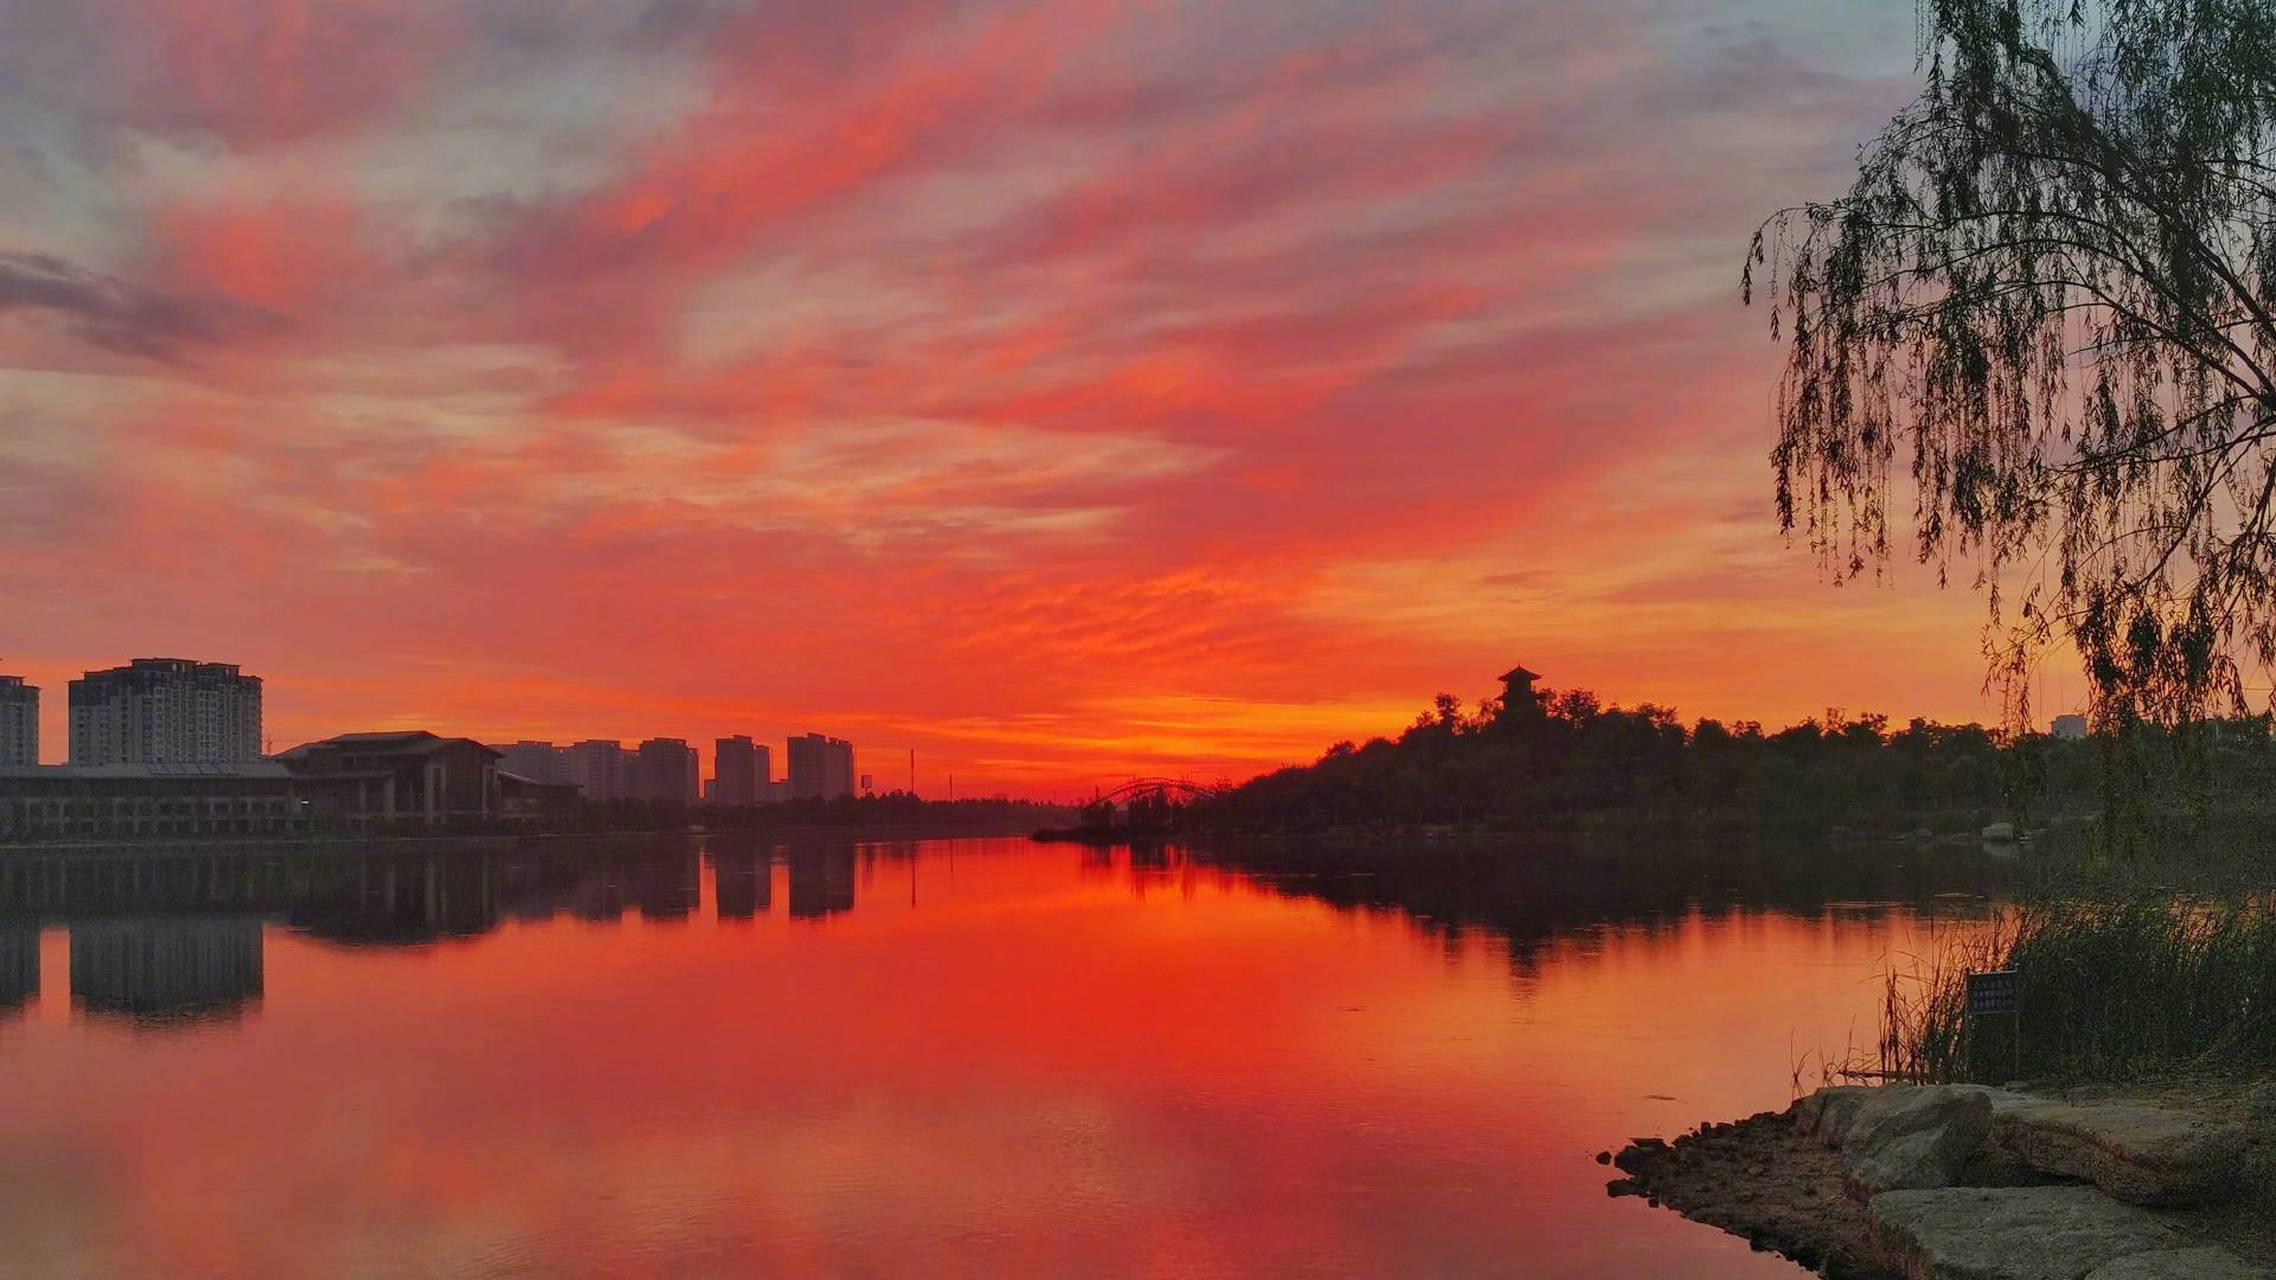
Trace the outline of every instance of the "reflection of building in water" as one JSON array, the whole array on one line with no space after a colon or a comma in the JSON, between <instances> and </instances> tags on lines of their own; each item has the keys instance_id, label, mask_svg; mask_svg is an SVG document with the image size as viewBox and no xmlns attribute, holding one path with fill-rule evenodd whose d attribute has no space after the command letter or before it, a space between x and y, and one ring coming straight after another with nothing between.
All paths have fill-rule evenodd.
<instances>
[{"instance_id":1,"label":"reflection of building in water","mask_svg":"<svg viewBox=\"0 0 2276 1280\"><path fill-rule=\"evenodd\" d=\"M565 912L593 921L615 921L633 906L652 919L684 919L699 909L702 892L702 856L687 840L673 837L602 845L464 847L447 850L317 847L230 853L187 846L93 853L20 849L0 858L0 1006L7 1000L11 973L6 928L37 929L36 922L118 921L267 919L331 942L358 945L408 945L487 932L507 916L538 921ZM724 855L724 911L754 914L768 904L768 844L754 837L719 835L708 846ZM817 910L851 904L847 888L828 889L817 863ZM37 986L29 951L18 965L27 991ZM91 934L88 948L105 945Z\"/></svg>"},{"instance_id":2,"label":"reflection of building in water","mask_svg":"<svg viewBox=\"0 0 2276 1280\"><path fill-rule=\"evenodd\" d=\"M38 996L40 988L40 936L36 926L0 928L0 1013L14 1012Z\"/></svg>"},{"instance_id":3,"label":"reflection of building in water","mask_svg":"<svg viewBox=\"0 0 2276 1280\"><path fill-rule=\"evenodd\" d=\"M492 859L435 854L360 858L333 871L334 887L325 900L296 905L289 919L311 935L353 945L409 945L442 937L478 935L494 926L499 918L498 867Z\"/></svg>"},{"instance_id":4,"label":"reflection of building in water","mask_svg":"<svg viewBox=\"0 0 2276 1280\"><path fill-rule=\"evenodd\" d=\"M656 858L636 862L627 869L633 901L646 919L676 919L688 917L697 909L700 897L700 873L697 855L690 850L684 857Z\"/></svg>"},{"instance_id":5,"label":"reflection of building in water","mask_svg":"<svg viewBox=\"0 0 2276 1280\"><path fill-rule=\"evenodd\" d=\"M567 910L577 918L591 922L611 922L621 917L625 910L624 883L614 867L606 864L584 868L567 896Z\"/></svg>"},{"instance_id":6,"label":"reflection of building in water","mask_svg":"<svg viewBox=\"0 0 2276 1280\"><path fill-rule=\"evenodd\" d=\"M851 910L855 901L855 859L852 849L821 852L793 852L788 855L788 911L793 918L816 918Z\"/></svg>"},{"instance_id":7,"label":"reflection of building in water","mask_svg":"<svg viewBox=\"0 0 2276 1280\"><path fill-rule=\"evenodd\" d=\"M771 906L771 860L756 848L739 849L715 850L713 854L717 915L723 919L749 920Z\"/></svg>"},{"instance_id":8,"label":"reflection of building in water","mask_svg":"<svg viewBox=\"0 0 2276 1280\"><path fill-rule=\"evenodd\" d=\"M231 1014L263 992L262 921L256 916L167 918L77 922L70 926L70 974L73 1003L82 1010L153 1018L190 1013Z\"/></svg>"}]
</instances>

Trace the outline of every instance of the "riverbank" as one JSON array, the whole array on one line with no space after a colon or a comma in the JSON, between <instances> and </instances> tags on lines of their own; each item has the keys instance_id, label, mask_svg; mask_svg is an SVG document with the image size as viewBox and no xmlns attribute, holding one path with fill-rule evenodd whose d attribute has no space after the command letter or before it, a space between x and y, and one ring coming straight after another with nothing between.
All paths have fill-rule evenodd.
<instances>
[{"instance_id":1,"label":"riverbank","mask_svg":"<svg viewBox=\"0 0 2276 1280\"><path fill-rule=\"evenodd\" d=\"M1613 1196L1640 1196L1829 1276L1854 1280L2228 1280L2276 1276L2276 1084L2223 1082L2156 1088L2023 1092L1974 1086L1833 1086L1800 1099L1787 1110L1699 1128L1674 1139L1641 1138L1606 1159L1624 1174L1607 1186Z\"/></svg>"}]
</instances>

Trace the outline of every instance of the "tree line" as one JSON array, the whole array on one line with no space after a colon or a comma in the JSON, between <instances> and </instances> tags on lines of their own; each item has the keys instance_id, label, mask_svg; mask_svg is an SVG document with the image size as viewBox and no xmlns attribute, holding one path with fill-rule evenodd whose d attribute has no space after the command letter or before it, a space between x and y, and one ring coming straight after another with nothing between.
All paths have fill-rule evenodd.
<instances>
[{"instance_id":1,"label":"tree line","mask_svg":"<svg viewBox=\"0 0 2276 1280\"><path fill-rule=\"evenodd\" d=\"M2135 725L2123 736L2070 739L1914 719L1898 728L1884 715L1830 712L1774 731L1754 721L1682 720L1671 707L1607 705L1588 689L1542 690L1513 706L1492 698L1469 709L1446 693L1397 737L1334 744L1314 763L1269 773L1195 807L1190 819L1204 829L1232 833L1313 833L1439 826L1520 831L1634 824L1818 834L1849 829L1865 835L1974 834L1991 822L2103 821L2115 809L2147 827L2192 827L2212 815L2260 812L2276 789L2276 741L2267 715L2207 721L2180 731Z\"/></svg>"}]
</instances>

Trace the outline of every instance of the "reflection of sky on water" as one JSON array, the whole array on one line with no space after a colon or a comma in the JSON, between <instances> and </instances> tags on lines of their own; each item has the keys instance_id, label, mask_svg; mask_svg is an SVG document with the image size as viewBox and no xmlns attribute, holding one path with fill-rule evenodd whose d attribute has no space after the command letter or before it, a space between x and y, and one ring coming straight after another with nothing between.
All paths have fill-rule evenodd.
<instances>
[{"instance_id":1,"label":"reflection of sky on water","mask_svg":"<svg viewBox=\"0 0 2276 1280\"><path fill-rule=\"evenodd\" d=\"M1626 908L1618 860L1483 875L1430 902L1436 925L1386 905L1411 885L1381 868L1286 867L1264 880L1187 859L971 841L798 850L730 845L398 859L273 881L305 890L301 905L263 900L262 878L208 880L267 918L255 995L234 1017L147 1035L146 1020L76 1016L80 937L169 917L153 912L50 916L31 969L47 990L0 1030L0 1226L14 1242L0 1275L981 1275L1795 1275L1739 1242L1604 1195L1593 1152L1631 1137L1784 1103L1794 1052L1869 1040L1878 966L1926 941L1915 911L1649 900ZM1495 896L1519 890L1572 915L1514 938L1494 921L1538 922ZM1742 890L1777 898L1777 876L1724 872ZM173 919L240 932L246 915Z\"/></svg>"}]
</instances>

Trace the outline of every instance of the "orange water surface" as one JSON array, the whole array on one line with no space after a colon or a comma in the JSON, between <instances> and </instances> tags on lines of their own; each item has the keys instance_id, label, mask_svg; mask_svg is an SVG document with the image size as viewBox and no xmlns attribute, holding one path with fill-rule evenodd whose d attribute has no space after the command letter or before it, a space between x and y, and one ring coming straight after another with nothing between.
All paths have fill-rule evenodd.
<instances>
[{"instance_id":1,"label":"orange water surface","mask_svg":"<svg viewBox=\"0 0 2276 1280\"><path fill-rule=\"evenodd\" d=\"M1839 901L1836 884L1688 864L1680 885L1626 895L1636 858L1600 875L1584 854L1542 851L1555 873L1473 877L1444 894L1366 870L1243 871L1183 852L1104 853L1004 839L812 846L717 839L569 851L246 859L57 858L0 876L12 1008L0 1036L0 1275L30 1277L876 1277L1799 1276L1798 1268L1634 1199L1608 1199L1599 1149L1787 1103L1799 1058L1871 1043L1882 972L1981 917L1982 896L1938 898L1915 876L1892 901Z\"/></svg>"}]
</instances>

